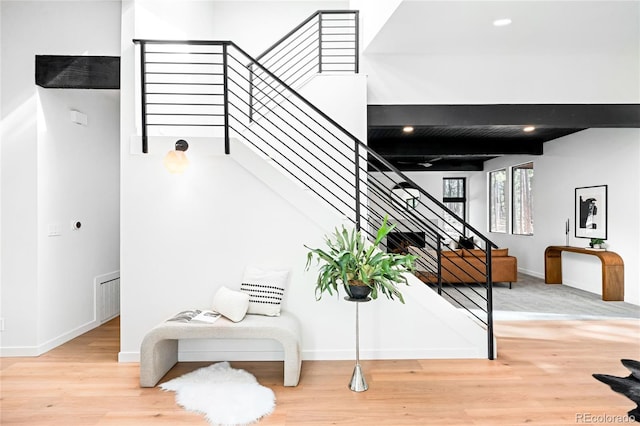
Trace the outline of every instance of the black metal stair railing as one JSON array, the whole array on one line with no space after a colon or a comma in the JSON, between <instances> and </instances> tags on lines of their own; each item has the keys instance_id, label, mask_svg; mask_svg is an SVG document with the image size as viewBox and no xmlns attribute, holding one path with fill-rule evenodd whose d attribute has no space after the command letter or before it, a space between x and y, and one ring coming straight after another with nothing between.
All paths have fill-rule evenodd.
<instances>
[{"instance_id":1,"label":"black metal stair railing","mask_svg":"<svg viewBox=\"0 0 640 426\"><path fill-rule=\"evenodd\" d=\"M310 16L262 53L255 58L261 66L250 62L250 107L249 114L251 119L255 109L268 107L281 100L275 88L264 82L269 79L262 69L268 69L270 73L277 76L289 86L295 87L317 73L333 73L340 72L359 73L359 26L358 11L332 10L320 10Z\"/></svg>"},{"instance_id":2,"label":"black metal stair railing","mask_svg":"<svg viewBox=\"0 0 640 426\"><path fill-rule=\"evenodd\" d=\"M140 46L143 145L150 136L159 135L219 137L225 144L228 154L230 139L242 141L292 180L322 199L335 210L349 219L365 234L375 238L375 231L387 214L399 233L421 236L412 241L420 255L418 262L421 279L455 304L464 309L486 327L488 339L488 359L494 359L492 303L491 252L492 242L404 174L308 101L260 62L230 41L180 41L134 40ZM441 261L442 253L462 236L475 236L476 253L459 259L467 264L466 271L452 269ZM477 284L454 284L470 280L464 274L485 277ZM415 198L416 192L420 195L419 204L409 206L406 199ZM448 282L441 278L445 271L456 278ZM388 238L385 249L395 250L393 242Z\"/></svg>"}]
</instances>

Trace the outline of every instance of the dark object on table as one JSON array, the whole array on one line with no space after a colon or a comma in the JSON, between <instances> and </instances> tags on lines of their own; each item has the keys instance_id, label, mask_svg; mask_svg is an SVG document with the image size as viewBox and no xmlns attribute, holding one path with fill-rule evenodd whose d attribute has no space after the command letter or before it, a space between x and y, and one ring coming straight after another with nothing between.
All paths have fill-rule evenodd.
<instances>
[{"instance_id":1,"label":"dark object on table","mask_svg":"<svg viewBox=\"0 0 640 426\"><path fill-rule=\"evenodd\" d=\"M621 362L632 374L627 377L619 377L602 374L593 374L593 377L602 382L610 386L613 391L623 394L637 405L634 409L628 411L628 416L638 422L640 422L640 362L634 360L622 359Z\"/></svg>"},{"instance_id":2,"label":"dark object on table","mask_svg":"<svg viewBox=\"0 0 640 426\"><path fill-rule=\"evenodd\" d=\"M464 249L474 249L475 245L473 236L471 237L465 238L467 237L460 236L458 242L458 247Z\"/></svg>"}]
</instances>

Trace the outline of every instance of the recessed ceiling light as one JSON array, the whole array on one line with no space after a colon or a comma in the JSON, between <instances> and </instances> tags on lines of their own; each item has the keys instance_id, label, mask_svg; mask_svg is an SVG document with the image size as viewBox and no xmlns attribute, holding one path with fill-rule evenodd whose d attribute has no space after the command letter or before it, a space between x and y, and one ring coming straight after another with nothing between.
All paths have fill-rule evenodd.
<instances>
[{"instance_id":1,"label":"recessed ceiling light","mask_svg":"<svg viewBox=\"0 0 640 426\"><path fill-rule=\"evenodd\" d=\"M493 25L498 27L503 26L511 25L512 21L510 18L500 18L502 19L497 19L493 21Z\"/></svg>"},{"instance_id":2,"label":"recessed ceiling light","mask_svg":"<svg viewBox=\"0 0 640 426\"><path fill-rule=\"evenodd\" d=\"M414 127L410 126L404 126L406 127L402 127L404 128L402 129L404 133L412 133L414 131Z\"/></svg>"},{"instance_id":3,"label":"recessed ceiling light","mask_svg":"<svg viewBox=\"0 0 640 426\"><path fill-rule=\"evenodd\" d=\"M532 132L536 129L535 128L534 126L527 126L523 128L523 131L526 132Z\"/></svg>"}]
</instances>

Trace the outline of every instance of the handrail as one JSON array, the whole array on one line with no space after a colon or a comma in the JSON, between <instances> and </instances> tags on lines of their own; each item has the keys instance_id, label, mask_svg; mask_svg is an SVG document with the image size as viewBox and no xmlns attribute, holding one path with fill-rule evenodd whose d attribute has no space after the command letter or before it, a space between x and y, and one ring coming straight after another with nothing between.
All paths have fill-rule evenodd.
<instances>
[{"instance_id":1,"label":"handrail","mask_svg":"<svg viewBox=\"0 0 640 426\"><path fill-rule=\"evenodd\" d=\"M366 152L376 158L380 163L410 184L431 201L436 204L442 204L438 206L449 215L459 222L464 223L466 227L476 235L481 237L488 247L498 248L498 245L491 241L474 227L467 223L454 212L448 208L419 185L382 156L370 148L350 132L309 101L297 91L289 86L277 76L265 67L255 58L231 41L181 40L160 40L134 39L133 42L137 44L183 44L206 45L228 45L232 46L248 59L262 70L269 77L283 86L308 107L339 130L349 138L356 142L360 148L364 148Z\"/></svg>"},{"instance_id":2,"label":"handrail","mask_svg":"<svg viewBox=\"0 0 640 426\"><path fill-rule=\"evenodd\" d=\"M143 147L146 143L146 125L166 125L223 127L225 146L228 154L229 138L234 137L245 141L268 157L280 168L350 219L364 234L372 236L373 225L381 220L383 212L393 210L395 220L408 229L421 229L428 238L422 251L426 254L421 261L433 273L439 275L437 293L447 295L487 326L489 359L493 359L493 340L491 248L498 246L420 186L382 156L373 150L295 90L279 75L231 41L181 40L155 40L135 39L134 43L141 45L141 61L146 62L146 55L167 55L174 53L182 53L211 56L201 62L190 58L185 62L154 59L149 63L156 67L160 63L179 65L173 72L160 72L154 67L150 74L175 74L166 82L156 75L152 75L142 86L143 96L147 94L147 86L155 84L175 85L181 89L154 90L171 99L163 102L154 99L149 105L155 107L163 104L169 111L147 113L143 104ZM453 289L443 287L441 254L444 239L465 234L454 226L461 223L463 231L473 233L485 246L484 266L478 267L469 258L461 260L470 265L470 270L486 276L486 297L473 287L471 296L462 293L455 285ZM389 196L389 187L403 181L419 191L425 211L407 211ZM146 114L158 116L186 116L209 120L213 117L224 117L223 122L198 122L162 120L158 122L146 123ZM194 48L184 53L182 46L174 52L170 48L143 48L152 44L210 46L216 50ZM223 108L224 114L211 111L197 111L187 114L173 110L175 106L191 105L195 108ZM486 314L486 321L461 303L453 294L455 290ZM195 103L180 103L171 96L185 96L206 95L213 99ZM203 64L213 69L201 72L185 69L189 66L197 67ZM447 222L445 216L454 219L449 229L437 221ZM189 77L185 82L175 82L175 76L185 75ZM314 18L314 14L290 33L297 31ZM206 82L196 81L202 75L208 76ZM371 174L367 165L378 171ZM217 92L214 87L222 87L222 92Z\"/></svg>"},{"instance_id":3,"label":"handrail","mask_svg":"<svg viewBox=\"0 0 640 426\"><path fill-rule=\"evenodd\" d=\"M293 29L286 34L260 54L256 57L254 61L258 61L269 53L279 45L294 34L305 25L315 18L321 14L334 14L353 13L357 14L359 11L339 10L318 10L311 15Z\"/></svg>"},{"instance_id":4,"label":"handrail","mask_svg":"<svg viewBox=\"0 0 640 426\"><path fill-rule=\"evenodd\" d=\"M311 109L334 126L351 139L359 141L359 139L329 116L314 105L293 88L287 87L287 90L290 92ZM241 53L255 62L258 67L266 74L281 85L286 86L288 85L260 63L246 52L232 42L228 42L232 45Z\"/></svg>"},{"instance_id":5,"label":"handrail","mask_svg":"<svg viewBox=\"0 0 640 426\"><path fill-rule=\"evenodd\" d=\"M260 84L253 81L254 73L253 67L259 62L264 66L269 68L272 73L277 75L290 87L308 78L315 73L340 72L359 72L359 12L355 10L319 10L311 15L258 56L248 62L248 66L251 73L250 86L251 95L250 118L253 119L254 105L254 86ZM347 21L345 25L334 26L338 21ZM346 14L346 18L329 18L329 16L339 16ZM338 32L334 31L339 28L347 30Z\"/></svg>"},{"instance_id":6,"label":"handrail","mask_svg":"<svg viewBox=\"0 0 640 426\"><path fill-rule=\"evenodd\" d=\"M181 44L204 45L228 45L232 46L242 54L253 62L266 74L281 85L286 87L289 91L307 106L355 142L369 154L373 156L382 164L397 175L417 189L420 193L428 198L456 220L462 223L476 235L480 236L487 245L492 247L497 248L498 246L478 231L471 225L467 223L455 213L435 198L383 157L376 152L372 150L346 129L310 102L293 88L289 87L277 76L272 73L244 50L231 41L182 40L159 40L133 39L134 43L139 44Z\"/></svg>"},{"instance_id":7,"label":"handrail","mask_svg":"<svg viewBox=\"0 0 640 426\"><path fill-rule=\"evenodd\" d=\"M370 148L350 132L309 101L294 89L288 86L288 91L289 91L307 106L350 138L357 143L360 148L364 148L368 154L372 155L386 167L419 190L422 195L424 195L436 204L441 204L439 207L459 222L466 223L464 219L460 218L457 214L448 208L426 191L387 160L375 151ZM287 86L281 79L272 73L254 58L252 58L249 54L232 42L227 42L256 64L262 70L273 79L283 86ZM489 246L498 249L498 245L494 243L478 231L471 224L466 224L467 228L477 235L483 237L483 241Z\"/></svg>"},{"instance_id":8,"label":"handrail","mask_svg":"<svg viewBox=\"0 0 640 426\"><path fill-rule=\"evenodd\" d=\"M423 195L436 204L442 204L440 207L449 215L458 221L465 224L466 227L476 235L481 236L488 247L498 248L498 245L490 240L478 231L472 225L468 224L454 212L443 204L420 186L387 160L375 151L370 149L369 147L358 140L359 143L366 147L368 153L372 155L386 167L402 178L404 181L409 183Z\"/></svg>"},{"instance_id":9,"label":"handrail","mask_svg":"<svg viewBox=\"0 0 640 426\"><path fill-rule=\"evenodd\" d=\"M313 19L319 15L320 11L316 11L293 29L286 34L260 54L255 59L259 61L263 57L269 53L279 45L308 23Z\"/></svg>"}]
</instances>

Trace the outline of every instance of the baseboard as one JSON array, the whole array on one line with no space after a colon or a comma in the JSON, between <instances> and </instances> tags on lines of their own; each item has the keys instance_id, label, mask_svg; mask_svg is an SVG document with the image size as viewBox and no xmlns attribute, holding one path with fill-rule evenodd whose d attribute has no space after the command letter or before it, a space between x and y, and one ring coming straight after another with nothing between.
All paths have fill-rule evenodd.
<instances>
[{"instance_id":1,"label":"baseboard","mask_svg":"<svg viewBox=\"0 0 640 426\"><path fill-rule=\"evenodd\" d=\"M476 348L425 348L423 349L391 350L360 350L360 359L369 360L411 359L486 359L488 355L486 350L479 350ZM323 351L303 351L302 356L303 360L354 360L354 349L349 350Z\"/></svg>"},{"instance_id":2,"label":"baseboard","mask_svg":"<svg viewBox=\"0 0 640 426\"><path fill-rule=\"evenodd\" d=\"M360 350L360 359L374 360L395 359L487 359L487 352L473 348L446 348L426 349L396 350ZM281 361L285 358L283 351L179 351L178 362L225 361ZM302 351L302 360L354 360L354 349L346 350L310 351ZM139 352L120 352L118 356L118 362L123 363L139 362L140 358Z\"/></svg>"},{"instance_id":3,"label":"baseboard","mask_svg":"<svg viewBox=\"0 0 640 426\"><path fill-rule=\"evenodd\" d=\"M454 349L441 348L437 349L397 350L386 350L382 351L372 350L360 350L360 359L375 360L402 359L483 359L487 358L486 350L480 354L476 348L462 349ZM285 354L281 351L216 351L196 352L188 351L179 353L178 360L182 362L213 361L282 361ZM328 351L302 351L302 360L353 360L355 355L353 348L348 350Z\"/></svg>"},{"instance_id":4,"label":"baseboard","mask_svg":"<svg viewBox=\"0 0 640 426\"><path fill-rule=\"evenodd\" d=\"M39 355L49 351L99 326L101 324L97 321L93 320L87 323L46 342L38 346Z\"/></svg>"},{"instance_id":5,"label":"baseboard","mask_svg":"<svg viewBox=\"0 0 640 426\"><path fill-rule=\"evenodd\" d=\"M138 352L122 352L122 351L118 353L118 362L121 363L130 363L139 362L140 360L140 353Z\"/></svg>"},{"instance_id":6,"label":"baseboard","mask_svg":"<svg viewBox=\"0 0 640 426\"><path fill-rule=\"evenodd\" d=\"M38 351L38 347L34 346L19 346L15 347L0 347L0 357L35 357L39 355Z\"/></svg>"},{"instance_id":7,"label":"baseboard","mask_svg":"<svg viewBox=\"0 0 640 426\"><path fill-rule=\"evenodd\" d=\"M41 355L77 337L99 326L98 321L91 321L74 329L37 346L5 347L0 348L0 357L33 357Z\"/></svg>"},{"instance_id":8,"label":"baseboard","mask_svg":"<svg viewBox=\"0 0 640 426\"><path fill-rule=\"evenodd\" d=\"M542 273L535 271L530 270L522 268L518 268L518 272L531 276L542 279L546 278L545 277L544 273Z\"/></svg>"}]
</instances>

